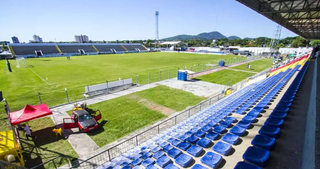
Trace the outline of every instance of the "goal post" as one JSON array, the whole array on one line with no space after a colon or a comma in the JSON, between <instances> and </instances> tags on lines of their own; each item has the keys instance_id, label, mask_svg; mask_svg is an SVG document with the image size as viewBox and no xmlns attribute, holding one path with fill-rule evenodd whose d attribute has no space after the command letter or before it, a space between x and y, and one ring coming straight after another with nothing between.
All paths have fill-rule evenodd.
<instances>
[{"instance_id":1,"label":"goal post","mask_svg":"<svg viewBox=\"0 0 320 169\"><path fill-rule=\"evenodd\" d=\"M26 59L23 57L17 57L16 60L17 63L16 66L18 68L22 67L20 66L27 67L28 67Z\"/></svg>"}]
</instances>

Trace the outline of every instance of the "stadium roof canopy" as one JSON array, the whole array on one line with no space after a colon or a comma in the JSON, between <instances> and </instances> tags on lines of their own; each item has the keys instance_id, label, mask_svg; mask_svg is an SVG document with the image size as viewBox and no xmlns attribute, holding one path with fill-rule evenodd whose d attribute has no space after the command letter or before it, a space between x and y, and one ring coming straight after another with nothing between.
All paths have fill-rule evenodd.
<instances>
[{"instance_id":1,"label":"stadium roof canopy","mask_svg":"<svg viewBox=\"0 0 320 169\"><path fill-rule=\"evenodd\" d=\"M308 39L320 39L320 0L236 0L239 2L254 10L259 13L281 25L301 36Z\"/></svg>"},{"instance_id":2,"label":"stadium roof canopy","mask_svg":"<svg viewBox=\"0 0 320 169\"><path fill-rule=\"evenodd\" d=\"M185 44L183 42L179 41L167 41L159 44L164 45L172 45Z\"/></svg>"}]
</instances>

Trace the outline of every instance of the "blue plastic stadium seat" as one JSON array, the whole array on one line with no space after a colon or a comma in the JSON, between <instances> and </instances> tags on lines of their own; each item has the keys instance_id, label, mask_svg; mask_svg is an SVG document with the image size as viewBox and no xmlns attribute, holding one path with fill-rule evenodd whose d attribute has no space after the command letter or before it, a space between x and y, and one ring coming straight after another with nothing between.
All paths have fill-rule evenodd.
<instances>
[{"instance_id":1,"label":"blue plastic stadium seat","mask_svg":"<svg viewBox=\"0 0 320 169\"><path fill-rule=\"evenodd\" d=\"M203 129L200 130L207 132L211 131L212 127L211 127L207 125L201 128Z\"/></svg>"},{"instance_id":2,"label":"blue plastic stadium seat","mask_svg":"<svg viewBox=\"0 0 320 169\"><path fill-rule=\"evenodd\" d=\"M190 136L188 134L183 134L185 135L181 135L178 139L182 140L180 141L184 141Z\"/></svg>"},{"instance_id":3,"label":"blue plastic stadium seat","mask_svg":"<svg viewBox=\"0 0 320 169\"><path fill-rule=\"evenodd\" d=\"M227 117L225 120L225 121L233 123L237 121L238 120L234 117Z\"/></svg>"},{"instance_id":4,"label":"blue plastic stadium seat","mask_svg":"<svg viewBox=\"0 0 320 169\"><path fill-rule=\"evenodd\" d=\"M199 164L195 164L191 169L208 169L208 168L203 166Z\"/></svg>"},{"instance_id":5,"label":"blue plastic stadium seat","mask_svg":"<svg viewBox=\"0 0 320 169\"><path fill-rule=\"evenodd\" d=\"M163 148L164 151L168 153L173 147L174 146L171 146L170 144L166 146Z\"/></svg>"},{"instance_id":6,"label":"blue plastic stadium seat","mask_svg":"<svg viewBox=\"0 0 320 169\"><path fill-rule=\"evenodd\" d=\"M172 163L172 160L169 158L165 156L163 156L161 157L156 160L156 164L162 168L166 167L168 164Z\"/></svg>"},{"instance_id":7,"label":"blue plastic stadium seat","mask_svg":"<svg viewBox=\"0 0 320 169\"><path fill-rule=\"evenodd\" d=\"M270 117L281 119L285 119L287 115L287 113L280 112L276 111L273 111L270 115Z\"/></svg>"},{"instance_id":8,"label":"blue plastic stadium seat","mask_svg":"<svg viewBox=\"0 0 320 169\"><path fill-rule=\"evenodd\" d=\"M223 133L225 131L226 127L223 127L219 125L220 126L216 126L213 130L215 132L219 133Z\"/></svg>"},{"instance_id":9,"label":"blue plastic stadium seat","mask_svg":"<svg viewBox=\"0 0 320 169\"><path fill-rule=\"evenodd\" d=\"M173 143L171 142L175 140L175 138L169 138L167 141L170 143Z\"/></svg>"},{"instance_id":10,"label":"blue plastic stadium seat","mask_svg":"<svg viewBox=\"0 0 320 169\"><path fill-rule=\"evenodd\" d=\"M199 130L193 135L200 137L204 137L206 133L205 131Z\"/></svg>"},{"instance_id":11,"label":"blue plastic stadium seat","mask_svg":"<svg viewBox=\"0 0 320 169\"><path fill-rule=\"evenodd\" d=\"M130 163L134 166L136 166L141 164L142 160L139 158Z\"/></svg>"},{"instance_id":12,"label":"blue plastic stadium seat","mask_svg":"<svg viewBox=\"0 0 320 169\"><path fill-rule=\"evenodd\" d=\"M135 166L131 169L143 169L143 168L139 166Z\"/></svg>"},{"instance_id":13,"label":"blue plastic stadium seat","mask_svg":"<svg viewBox=\"0 0 320 169\"><path fill-rule=\"evenodd\" d=\"M161 148L157 146L151 150L153 153L160 151L161 149Z\"/></svg>"},{"instance_id":14,"label":"blue plastic stadium seat","mask_svg":"<svg viewBox=\"0 0 320 169\"><path fill-rule=\"evenodd\" d=\"M116 166L111 169L121 169L123 168L119 165L116 165Z\"/></svg>"},{"instance_id":15,"label":"blue plastic stadium seat","mask_svg":"<svg viewBox=\"0 0 320 169\"><path fill-rule=\"evenodd\" d=\"M170 144L166 142L164 142L159 145L163 148L167 146L168 145Z\"/></svg>"},{"instance_id":16,"label":"blue plastic stadium seat","mask_svg":"<svg viewBox=\"0 0 320 169\"><path fill-rule=\"evenodd\" d=\"M221 118L216 118L212 121L218 123L221 121Z\"/></svg>"},{"instance_id":17,"label":"blue plastic stadium seat","mask_svg":"<svg viewBox=\"0 0 320 169\"><path fill-rule=\"evenodd\" d=\"M247 128L246 129L250 127L251 123L250 121L244 121L242 120L240 121L235 125L243 128Z\"/></svg>"},{"instance_id":18,"label":"blue plastic stadium seat","mask_svg":"<svg viewBox=\"0 0 320 169\"><path fill-rule=\"evenodd\" d=\"M159 169L157 167L153 165L150 165L145 168L147 169Z\"/></svg>"},{"instance_id":19,"label":"blue plastic stadium seat","mask_svg":"<svg viewBox=\"0 0 320 169\"><path fill-rule=\"evenodd\" d=\"M188 138L187 137L187 141L193 144L195 144L199 139L199 137L193 135L191 136Z\"/></svg>"},{"instance_id":20,"label":"blue plastic stadium seat","mask_svg":"<svg viewBox=\"0 0 320 169\"><path fill-rule=\"evenodd\" d=\"M172 148L174 149L171 149L168 153L169 156L175 159L176 158L182 153L182 151L176 148Z\"/></svg>"},{"instance_id":21,"label":"blue plastic stadium seat","mask_svg":"<svg viewBox=\"0 0 320 169\"><path fill-rule=\"evenodd\" d=\"M274 112L275 111L286 113L288 112L290 108L285 106L277 106L274 108Z\"/></svg>"},{"instance_id":22,"label":"blue plastic stadium seat","mask_svg":"<svg viewBox=\"0 0 320 169\"><path fill-rule=\"evenodd\" d=\"M233 147L229 144L219 141L216 145L214 145L212 149L217 152L223 155L228 155L232 148Z\"/></svg>"},{"instance_id":23,"label":"blue plastic stadium seat","mask_svg":"<svg viewBox=\"0 0 320 169\"><path fill-rule=\"evenodd\" d=\"M131 166L127 165L123 167L121 168L123 169L131 169Z\"/></svg>"},{"instance_id":24,"label":"blue plastic stadium seat","mask_svg":"<svg viewBox=\"0 0 320 169\"><path fill-rule=\"evenodd\" d=\"M293 99L288 98L290 99L288 99L282 98L280 102L285 102L289 103L293 102Z\"/></svg>"},{"instance_id":25,"label":"blue plastic stadium seat","mask_svg":"<svg viewBox=\"0 0 320 169\"><path fill-rule=\"evenodd\" d=\"M194 134L194 131L189 131L184 134L188 137L189 137Z\"/></svg>"},{"instance_id":26,"label":"blue plastic stadium seat","mask_svg":"<svg viewBox=\"0 0 320 169\"><path fill-rule=\"evenodd\" d=\"M245 114L245 111L247 111L243 109L239 109L234 112L237 114L241 114L239 115Z\"/></svg>"},{"instance_id":27,"label":"blue plastic stadium seat","mask_svg":"<svg viewBox=\"0 0 320 169\"><path fill-rule=\"evenodd\" d=\"M206 138L202 138L197 142L197 146L198 145L205 148L209 147L211 144L212 143L211 140L210 140Z\"/></svg>"},{"instance_id":28,"label":"blue plastic stadium seat","mask_svg":"<svg viewBox=\"0 0 320 169\"><path fill-rule=\"evenodd\" d=\"M257 165L263 167L265 167L267 164L268 160L270 156L270 152L267 150L262 149L257 147L252 147L251 145L245 152L243 156L243 158L244 160Z\"/></svg>"},{"instance_id":29,"label":"blue plastic stadium seat","mask_svg":"<svg viewBox=\"0 0 320 169\"><path fill-rule=\"evenodd\" d=\"M238 135L230 134L232 133L229 133L225 134L222 138L222 140L230 144L236 144L239 140L239 136Z\"/></svg>"},{"instance_id":30,"label":"blue plastic stadium seat","mask_svg":"<svg viewBox=\"0 0 320 169\"><path fill-rule=\"evenodd\" d=\"M220 126L227 128L231 125L232 122L224 121L222 122L220 122Z\"/></svg>"},{"instance_id":31,"label":"blue plastic stadium seat","mask_svg":"<svg viewBox=\"0 0 320 169\"><path fill-rule=\"evenodd\" d=\"M131 158L134 160L141 158L142 155L140 154L138 154L134 156Z\"/></svg>"},{"instance_id":32,"label":"blue plastic stadium seat","mask_svg":"<svg viewBox=\"0 0 320 169\"><path fill-rule=\"evenodd\" d=\"M218 167L222 160L222 157L219 155L212 152L210 152L206 153L201 159L201 162L206 165L210 167L210 168L214 168Z\"/></svg>"},{"instance_id":33,"label":"blue plastic stadium seat","mask_svg":"<svg viewBox=\"0 0 320 169\"><path fill-rule=\"evenodd\" d=\"M187 150L187 154L188 153L193 156L196 157L197 157L203 152L203 148L200 147L195 145L193 145Z\"/></svg>"},{"instance_id":34,"label":"blue plastic stadium seat","mask_svg":"<svg viewBox=\"0 0 320 169\"><path fill-rule=\"evenodd\" d=\"M151 159L153 158L149 158L144 161L142 163L143 166L146 167L155 163L155 160Z\"/></svg>"},{"instance_id":35,"label":"blue plastic stadium seat","mask_svg":"<svg viewBox=\"0 0 320 169\"><path fill-rule=\"evenodd\" d=\"M259 167L245 162L238 162L234 169L262 169Z\"/></svg>"},{"instance_id":36,"label":"blue plastic stadium seat","mask_svg":"<svg viewBox=\"0 0 320 169\"><path fill-rule=\"evenodd\" d=\"M174 146L176 146L181 143L181 141L177 139L174 140L170 143Z\"/></svg>"},{"instance_id":37,"label":"blue plastic stadium seat","mask_svg":"<svg viewBox=\"0 0 320 169\"><path fill-rule=\"evenodd\" d=\"M251 110L253 110L257 111L261 113L264 109L264 108L259 107L255 107Z\"/></svg>"},{"instance_id":38,"label":"blue plastic stadium seat","mask_svg":"<svg viewBox=\"0 0 320 169\"><path fill-rule=\"evenodd\" d=\"M295 95L290 94L286 94L281 98L284 99L294 99L295 97Z\"/></svg>"},{"instance_id":39,"label":"blue plastic stadium seat","mask_svg":"<svg viewBox=\"0 0 320 169\"><path fill-rule=\"evenodd\" d=\"M178 167L173 164L171 164L167 165L164 169L179 169L179 167Z\"/></svg>"},{"instance_id":40,"label":"blue plastic stadium seat","mask_svg":"<svg viewBox=\"0 0 320 169\"><path fill-rule=\"evenodd\" d=\"M152 155L152 153L150 152L148 152L142 155L143 160L144 159L150 158Z\"/></svg>"},{"instance_id":41,"label":"blue plastic stadium seat","mask_svg":"<svg viewBox=\"0 0 320 169\"><path fill-rule=\"evenodd\" d=\"M208 123L208 126L213 127L217 124L216 122L212 121Z\"/></svg>"},{"instance_id":42,"label":"blue plastic stadium seat","mask_svg":"<svg viewBox=\"0 0 320 169\"><path fill-rule=\"evenodd\" d=\"M140 151L140 154L143 155L149 152L149 150L148 149L144 149Z\"/></svg>"},{"instance_id":43,"label":"blue plastic stadium seat","mask_svg":"<svg viewBox=\"0 0 320 169\"><path fill-rule=\"evenodd\" d=\"M255 116L256 117L261 113L257 111L250 111L247 115L251 116Z\"/></svg>"},{"instance_id":44,"label":"blue plastic stadium seat","mask_svg":"<svg viewBox=\"0 0 320 169\"><path fill-rule=\"evenodd\" d=\"M220 135L217 133L213 132L209 132L208 135L207 133L205 137L212 140L217 140L218 139Z\"/></svg>"},{"instance_id":45,"label":"blue plastic stadium seat","mask_svg":"<svg viewBox=\"0 0 320 169\"><path fill-rule=\"evenodd\" d=\"M195 127L191 130L195 132L201 129L201 127L199 126Z\"/></svg>"},{"instance_id":46,"label":"blue plastic stadium seat","mask_svg":"<svg viewBox=\"0 0 320 169\"><path fill-rule=\"evenodd\" d=\"M111 162L108 162L106 163L102 166L98 169L113 169L113 165L112 167Z\"/></svg>"},{"instance_id":47,"label":"blue plastic stadium seat","mask_svg":"<svg viewBox=\"0 0 320 169\"><path fill-rule=\"evenodd\" d=\"M280 101L277 105L277 106L286 107L291 107L292 105L292 103L290 102L282 102Z\"/></svg>"},{"instance_id":48,"label":"blue plastic stadium seat","mask_svg":"<svg viewBox=\"0 0 320 169\"><path fill-rule=\"evenodd\" d=\"M199 123L197 127L199 127L199 130L203 127L207 125L205 122L201 122L200 125Z\"/></svg>"},{"instance_id":49,"label":"blue plastic stadium seat","mask_svg":"<svg viewBox=\"0 0 320 169\"><path fill-rule=\"evenodd\" d=\"M156 152L153 156L153 158L157 159L165 155L166 154L162 151L160 151Z\"/></svg>"},{"instance_id":50,"label":"blue plastic stadium seat","mask_svg":"<svg viewBox=\"0 0 320 169\"><path fill-rule=\"evenodd\" d=\"M229 132L236 135L240 136L244 135L243 134L246 130L247 129L237 126L235 126L232 128L231 129Z\"/></svg>"},{"instance_id":51,"label":"blue plastic stadium seat","mask_svg":"<svg viewBox=\"0 0 320 169\"><path fill-rule=\"evenodd\" d=\"M269 150L272 150L274 148L276 139L271 137L260 135L256 135L252 141L251 144L258 147Z\"/></svg>"},{"instance_id":52,"label":"blue plastic stadium seat","mask_svg":"<svg viewBox=\"0 0 320 169\"><path fill-rule=\"evenodd\" d=\"M193 158L185 154L181 154L177 159L176 157L175 163L176 163L182 167L185 168L187 167L192 163L193 159Z\"/></svg>"},{"instance_id":53,"label":"blue plastic stadium seat","mask_svg":"<svg viewBox=\"0 0 320 169\"><path fill-rule=\"evenodd\" d=\"M176 146L178 147L178 148L185 151L191 146L191 144L186 142L182 142Z\"/></svg>"},{"instance_id":54,"label":"blue plastic stadium seat","mask_svg":"<svg viewBox=\"0 0 320 169\"><path fill-rule=\"evenodd\" d=\"M274 117L269 117L264 124L269 126L278 127L282 127L284 122L284 120L283 119L273 118Z\"/></svg>"},{"instance_id":55,"label":"blue plastic stadium seat","mask_svg":"<svg viewBox=\"0 0 320 169\"><path fill-rule=\"evenodd\" d=\"M247 115L243 117L242 121L246 121L253 122L256 118L256 116L253 116Z\"/></svg>"},{"instance_id":56,"label":"blue plastic stadium seat","mask_svg":"<svg viewBox=\"0 0 320 169\"><path fill-rule=\"evenodd\" d=\"M277 138L279 136L280 132L280 128L276 127L268 126L264 125L264 127L263 125L259 131L259 134L265 135L271 137Z\"/></svg>"}]
</instances>

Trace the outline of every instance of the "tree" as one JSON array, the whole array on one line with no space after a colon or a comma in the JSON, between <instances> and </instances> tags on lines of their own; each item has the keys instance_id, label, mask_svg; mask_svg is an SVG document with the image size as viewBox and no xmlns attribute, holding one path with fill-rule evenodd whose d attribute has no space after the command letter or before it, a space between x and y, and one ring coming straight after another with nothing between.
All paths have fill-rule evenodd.
<instances>
[{"instance_id":1,"label":"tree","mask_svg":"<svg viewBox=\"0 0 320 169\"><path fill-rule=\"evenodd\" d=\"M145 46L148 47L154 47L154 45L152 44L154 41L149 39L147 40L146 41Z\"/></svg>"},{"instance_id":2,"label":"tree","mask_svg":"<svg viewBox=\"0 0 320 169\"><path fill-rule=\"evenodd\" d=\"M294 42L292 41L298 37L287 37L283 39L281 39L279 43L285 44L284 45L284 47L286 47L290 45L292 44L290 43Z\"/></svg>"},{"instance_id":3,"label":"tree","mask_svg":"<svg viewBox=\"0 0 320 169\"><path fill-rule=\"evenodd\" d=\"M314 40L310 42L310 44L313 48L314 46L315 48L316 44L320 45L320 40Z\"/></svg>"},{"instance_id":4,"label":"tree","mask_svg":"<svg viewBox=\"0 0 320 169\"><path fill-rule=\"evenodd\" d=\"M4 44L1 45L1 50L5 51L10 49L7 48L9 47Z\"/></svg>"},{"instance_id":5,"label":"tree","mask_svg":"<svg viewBox=\"0 0 320 169\"><path fill-rule=\"evenodd\" d=\"M277 46L278 50L279 48L283 48L285 46L283 45L285 44L281 43Z\"/></svg>"},{"instance_id":6,"label":"tree","mask_svg":"<svg viewBox=\"0 0 320 169\"><path fill-rule=\"evenodd\" d=\"M309 45L310 41L311 40L304 39L303 37L299 36L294 40L293 41L291 44L291 47L295 48L300 47L305 47Z\"/></svg>"}]
</instances>

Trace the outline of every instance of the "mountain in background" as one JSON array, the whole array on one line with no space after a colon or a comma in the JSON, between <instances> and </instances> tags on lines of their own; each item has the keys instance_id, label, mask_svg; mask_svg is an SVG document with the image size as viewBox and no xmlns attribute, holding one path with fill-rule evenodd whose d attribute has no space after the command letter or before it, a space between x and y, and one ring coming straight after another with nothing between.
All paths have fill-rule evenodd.
<instances>
[{"instance_id":1,"label":"mountain in background","mask_svg":"<svg viewBox=\"0 0 320 169\"><path fill-rule=\"evenodd\" d=\"M196 39L207 40L218 39L222 39L227 38L227 37L223 35L219 32L215 31L211 32L205 33L201 33L197 35L179 35L175 36L162 39L162 40L166 41L179 40L189 40Z\"/></svg>"},{"instance_id":2,"label":"mountain in background","mask_svg":"<svg viewBox=\"0 0 320 169\"><path fill-rule=\"evenodd\" d=\"M242 39L240 37L236 36L229 36L228 39L229 40Z\"/></svg>"},{"instance_id":3,"label":"mountain in background","mask_svg":"<svg viewBox=\"0 0 320 169\"><path fill-rule=\"evenodd\" d=\"M256 38L252 38L246 37L243 39L250 40L254 40Z\"/></svg>"}]
</instances>

